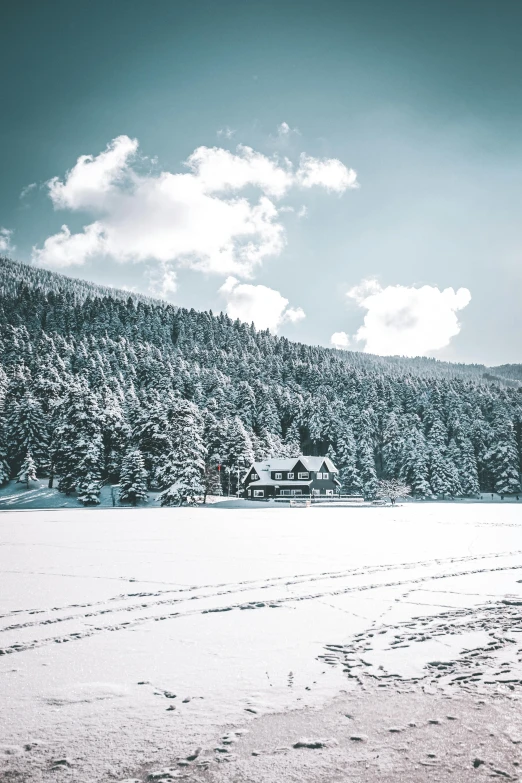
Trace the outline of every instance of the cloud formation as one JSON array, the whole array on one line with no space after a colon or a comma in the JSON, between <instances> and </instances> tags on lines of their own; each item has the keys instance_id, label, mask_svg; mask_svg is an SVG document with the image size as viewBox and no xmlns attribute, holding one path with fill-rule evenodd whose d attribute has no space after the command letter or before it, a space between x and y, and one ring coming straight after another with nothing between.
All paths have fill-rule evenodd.
<instances>
[{"instance_id":1,"label":"cloud formation","mask_svg":"<svg viewBox=\"0 0 522 783\"><path fill-rule=\"evenodd\" d=\"M279 291L270 288L263 285L256 285L240 283L235 277L229 276L219 291L226 300L226 312L233 319L237 319L249 323L253 322L258 329L269 329L274 333L285 321L294 323L304 318L306 313L300 308L288 307L289 300L282 296Z\"/></svg>"},{"instance_id":2,"label":"cloud formation","mask_svg":"<svg viewBox=\"0 0 522 783\"><path fill-rule=\"evenodd\" d=\"M13 231L5 228L0 227L0 253L7 254L14 251L15 247L11 242Z\"/></svg>"},{"instance_id":3,"label":"cloud formation","mask_svg":"<svg viewBox=\"0 0 522 783\"><path fill-rule=\"evenodd\" d=\"M424 285L420 288L394 285L382 288L376 280L368 280L347 292L347 296L367 311L363 323L355 335L356 340L364 343L364 350L372 354L385 355L419 356L442 348L448 345L451 339L459 333L461 326L456 313L467 306L471 300L470 291L466 288L461 288L456 291L452 288L447 288L441 291L435 286Z\"/></svg>"},{"instance_id":4,"label":"cloud formation","mask_svg":"<svg viewBox=\"0 0 522 783\"><path fill-rule=\"evenodd\" d=\"M336 348L341 349L347 348L350 344L350 338L346 332L340 331L332 334L330 340L331 344Z\"/></svg>"},{"instance_id":5,"label":"cloud formation","mask_svg":"<svg viewBox=\"0 0 522 783\"><path fill-rule=\"evenodd\" d=\"M296 168L289 160L266 156L240 144L233 153L223 148L198 147L187 159L184 173L140 173L137 159L138 140L119 135L98 156L82 155L63 180L55 177L48 182L49 195L55 208L87 213L94 219L80 233L72 234L66 225L56 234L47 238L42 247L33 247L33 259L42 265L61 268L81 264L96 256L109 257L123 263L148 260L157 262L160 267L174 263L207 272L251 277L255 268L267 257L280 255L285 243L285 235L277 203L293 188L319 187L339 193L357 186L356 174L339 161L302 156ZM248 196L240 193L248 187Z\"/></svg>"}]
</instances>

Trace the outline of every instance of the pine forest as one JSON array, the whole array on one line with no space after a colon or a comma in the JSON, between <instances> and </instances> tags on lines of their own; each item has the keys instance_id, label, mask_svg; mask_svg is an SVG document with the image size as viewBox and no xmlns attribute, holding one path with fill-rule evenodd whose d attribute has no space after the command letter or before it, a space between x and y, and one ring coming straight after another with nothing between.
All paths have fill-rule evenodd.
<instances>
[{"instance_id":1,"label":"pine forest","mask_svg":"<svg viewBox=\"0 0 522 783\"><path fill-rule=\"evenodd\" d=\"M413 496L420 499L471 497L482 491L506 495L519 493L522 450L522 378L520 365L492 368L476 365L460 365L423 358L380 357L295 343L226 316L184 309L164 302L68 278L0 258L0 485L14 479L29 485L36 476L49 478L49 485L87 505L97 505L103 483L119 484L120 501L134 505L146 499L148 490L160 490L162 504L172 504L187 496L236 492L238 479L254 460L272 456L327 455L337 464L343 493L375 497L379 480L397 478L409 485Z\"/></svg>"}]
</instances>

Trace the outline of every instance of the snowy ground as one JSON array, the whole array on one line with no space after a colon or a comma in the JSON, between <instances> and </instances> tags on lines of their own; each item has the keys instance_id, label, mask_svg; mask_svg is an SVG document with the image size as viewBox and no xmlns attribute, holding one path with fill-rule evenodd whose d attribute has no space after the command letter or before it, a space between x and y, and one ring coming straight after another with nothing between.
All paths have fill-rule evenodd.
<instances>
[{"instance_id":1,"label":"snowy ground","mask_svg":"<svg viewBox=\"0 0 522 783\"><path fill-rule=\"evenodd\" d=\"M522 504L431 504L389 507L288 509L274 505L243 508L104 510L54 509L0 514L0 780L63 781L166 780L302 781L369 780L469 780L492 775L517 780L522 744L522 716L518 699L522 681ZM292 747L305 739L316 747Z\"/></svg>"}]
</instances>

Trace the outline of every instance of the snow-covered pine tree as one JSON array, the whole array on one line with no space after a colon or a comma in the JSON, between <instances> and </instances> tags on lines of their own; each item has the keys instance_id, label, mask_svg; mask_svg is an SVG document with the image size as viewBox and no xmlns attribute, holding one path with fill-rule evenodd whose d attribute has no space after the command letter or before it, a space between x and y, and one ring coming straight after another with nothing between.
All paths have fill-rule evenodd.
<instances>
[{"instance_id":1,"label":"snow-covered pine tree","mask_svg":"<svg viewBox=\"0 0 522 783\"><path fill-rule=\"evenodd\" d=\"M15 472L17 472L29 450L35 463L37 473L44 474L49 466L47 422L40 404L30 391L26 391L20 401L12 405L8 416L7 425L9 444L9 456Z\"/></svg>"},{"instance_id":2,"label":"snow-covered pine tree","mask_svg":"<svg viewBox=\"0 0 522 783\"><path fill-rule=\"evenodd\" d=\"M96 469L101 478L102 469L101 442L101 419L97 396L88 387L85 381L74 381L70 385L69 391L55 410L56 425L54 429L51 450L55 472L59 476L58 489L68 495L77 490L88 472L87 466L96 461ZM84 459L93 445L99 450L95 460L92 453L84 465Z\"/></svg>"},{"instance_id":3,"label":"snow-covered pine tree","mask_svg":"<svg viewBox=\"0 0 522 783\"><path fill-rule=\"evenodd\" d=\"M197 407L189 401L180 400L172 418L174 447L167 459L160 477L164 491L158 496L162 506L180 505L184 502L193 503L204 494L203 474L205 466L206 449L203 440L203 419Z\"/></svg>"},{"instance_id":4,"label":"snow-covered pine tree","mask_svg":"<svg viewBox=\"0 0 522 783\"><path fill-rule=\"evenodd\" d=\"M122 461L119 483L119 498L121 503L129 503L134 506L139 502L147 499L147 470L146 472L143 456L139 449L134 449L126 453Z\"/></svg>"},{"instance_id":5,"label":"snow-covered pine tree","mask_svg":"<svg viewBox=\"0 0 522 783\"><path fill-rule=\"evenodd\" d=\"M357 455L357 466L365 498L370 499L375 497L378 484L375 462L374 446L372 428L371 413L367 410L363 410L359 418L358 424Z\"/></svg>"},{"instance_id":6,"label":"snow-covered pine tree","mask_svg":"<svg viewBox=\"0 0 522 783\"><path fill-rule=\"evenodd\" d=\"M501 496L518 493L521 491L519 460L513 424L504 411L498 410L493 428L493 441L486 456L486 461L494 481L494 490Z\"/></svg>"},{"instance_id":7,"label":"snow-covered pine tree","mask_svg":"<svg viewBox=\"0 0 522 783\"><path fill-rule=\"evenodd\" d=\"M405 434L403 451L401 458L400 479L406 484L411 487L412 495L423 499L432 497L432 491L428 479L429 462L427 445L423 433L415 426L414 422L409 415L408 420L409 428Z\"/></svg>"},{"instance_id":8,"label":"snow-covered pine tree","mask_svg":"<svg viewBox=\"0 0 522 783\"><path fill-rule=\"evenodd\" d=\"M30 452L28 451L18 472L17 479L17 483L25 483L28 490L30 487L30 481L37 481L36 470L36 465Z\"/></svg>"},{"instance_id":9,"label":"snow-covered pine tree","mask_svg":"<svg viewBox=\"0 0 522 783\"><path fill-rule=\"evenodd\" d=\"M231 480L231 492L237 491L237 476L238 470L241 477L254 460L254 453L252 440L240 419L236 415L229 423L227 430L226 437L224 459L224 463L229 471L228 475Z\"/></svg>"},{"instance_id":10,"label":"snow-covered pine tree","mask_svg":"<svg viewBox=\"0 0 522 783\"><path fill-rule=\"evenodd\" d=\"M352 494L359 495L362 491L362 484L360 475L357 466L357 448L352 428L350 424L345 424L342 429L338 437L336 444L336 451L337 461L335 464L339 471L338 478L341 485L341 492L345 494Z\"/></svg>"},{"instance_id":11,"label":"snow-covered pine tree","mask_svg":"<svg viewBox=\"0 0 522 783\"><path fill-rule=\"evenodd\" d=\"M101 437L99 436L83 448L82 442L77 443L84 452L83 458L80 463L77 470L76 487L78 495L78 501L85 505L98 505L100 502L100 493L102 484L101 479L101 470L100 466L102 458L102 448Z\"/></svg>"},{"instance_id":12,"label":"snow-covered pine tree","mask_svg":"<svg viewBox=\"0 0 522 783\"><path fill-rule=\"evenodd\" d=\"M384 475L388 478L395 478L399 475L401 454L403 449L403 440L396 411L391 411L384 421L383 438L382 452L383 470Z\"/></svg>"},{"instance_id":13,"label":"snow-covered pine tree","mask_svg":"<svg viewBox=\"0 0 522 783\"><path fill-rule=\"evenodd\" d=\"M480 488L477 465L474 448L471 440L465 439L462 444L461 451L461 458L459 474L462 494L466 496L475 496L480 492Z\"/></svg>"},{"instance_id":14,"label":"snow-covered pine tree","mask_svg":"<svg viewBox=\"0 0 522 783\"><path fill-rule=\"evenodd\" d=\"M214 460L205 461L205 465L203 475L203 485L204 489L203 498L203 503L207 502L207 496L218 496L222 495L222 489L220 477L220 471L218 468L218 463Z\"/></svg>"}]
</instances>

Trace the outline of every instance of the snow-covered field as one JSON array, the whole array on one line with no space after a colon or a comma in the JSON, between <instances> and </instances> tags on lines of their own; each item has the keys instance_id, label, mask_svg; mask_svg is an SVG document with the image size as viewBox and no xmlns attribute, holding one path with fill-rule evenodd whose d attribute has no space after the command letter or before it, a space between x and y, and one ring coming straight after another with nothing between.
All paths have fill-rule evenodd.
<instances>
[{"instance_id":1,"label":"snow-covered field","mask_svg":"<svg viewBox=\"0 0 522 783\"><path fill-rule=\"evenodd\" d=\"M522 528L522 505L414 504L394 507L288 509L284 507L111 510L51 509L0 513L0 779L35 780L60 780L102 781L146 778L167 767L170 771L155 779L230 774L239 757L229 751L241 733L222 739L223 732L254 730L264 715L308 708L316 711L342 693L367 688L370 681L386 687L395 680L441 690L458 687L509 695L521 680Z\"/></svg>"}]
</instances>

